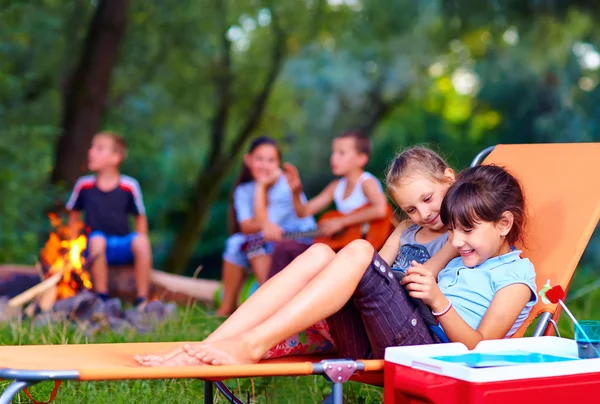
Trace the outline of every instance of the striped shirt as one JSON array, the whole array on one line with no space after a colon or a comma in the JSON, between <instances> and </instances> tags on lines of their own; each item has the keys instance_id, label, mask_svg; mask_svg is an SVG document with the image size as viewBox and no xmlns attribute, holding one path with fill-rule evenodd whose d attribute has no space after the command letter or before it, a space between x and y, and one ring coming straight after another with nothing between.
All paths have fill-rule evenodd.
<instances>
[{"instance_id":1,"label":"striped shirt","mask_svg":"<svg viewBox=\"0 0 600 404\"><path fill-rule=\"evenodd\" d=\"M85 223L87 232L99 231L108 236L115 235L121 236L129 234L131 231L128 219L128 215L145 215L145 210L141 190L138 182L134 178L121 174L118 186L109 191L100 190L96 184L96 176L90 175L79 178L66 205L66 210L82 211L85 216Z\"/></svg>"}]
</instances>

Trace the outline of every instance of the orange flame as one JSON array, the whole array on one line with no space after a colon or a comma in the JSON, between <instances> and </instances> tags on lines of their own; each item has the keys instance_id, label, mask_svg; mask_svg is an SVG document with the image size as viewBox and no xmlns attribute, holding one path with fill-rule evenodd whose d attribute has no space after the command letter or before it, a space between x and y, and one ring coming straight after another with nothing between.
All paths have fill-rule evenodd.
<instances>
[{"instance_id":1,"label":"orange flame","mask_svg":"<svg viewBox=\"0 0 600 404\"><path fill-rule=\"evenodd\" d=\"M73 296L77 293L79 286L73 277L73 273L77 274L84 288L91 289L92 285L89 274L83 267L85 259L81 256L86 247L87 239L85 235L81 234L72 240L69 227L62 224L61 218L55 214L50 214L49 218L52 225L55 229L50 235L43 248L40 255L43 262L50 267L48 273L49 276L58 272L63 272L63 277L57 286L57 299L61 299ZM81 223L77 224L76 234L80 233L84 226Z\"/></svg>"}]
</instances>

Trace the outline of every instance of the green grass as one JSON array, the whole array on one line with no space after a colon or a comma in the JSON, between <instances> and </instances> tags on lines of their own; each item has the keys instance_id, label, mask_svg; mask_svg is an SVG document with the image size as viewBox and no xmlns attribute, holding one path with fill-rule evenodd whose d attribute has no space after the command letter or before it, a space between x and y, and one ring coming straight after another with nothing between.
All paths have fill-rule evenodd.
<instances>
[{"instance_id":1,"label":"green grass","mask_svg":"<svg viewBox=\"0 0 600 404\"><path fill-rule=\"evenodd\" d=\"M109 331L101 332L92 337L86 337L84 330L67 323L38 327L34 327L29 321L0 324L0 343L4 345L48 344L82 344L89 343L178 341L201 340L220 324L217 320L208 315L204 307L198 305L179 308L176 318L162 324L152 334L114 334ZM101 403L108 402L112 404L129 403L203 403L203 382L198 380L178 379L179 380L144 380L113 382L63 382L56 399L57 403ZM225 384L246 402L257 403L316 403L331 392L330 386L321 375L304 377L261 378L229 380ZM383 403L383 393L381 388L350 382L344 386L347 403ZM39 401L47 400L54 383L43 383L30 388L32 395ZM19 403L28 403L29 401L23 392L12 402ZM227 403L221 395L215 392L215 403ZM0 381L0 390L4 390L8 382Z\"/></svg>"},{"instance_id":2,"label":"green grass","mask_svg":"<svg viewBox=\"0 0 600 404\"><path fill-rule=\"evenodd\" d=\"M218 321L209 315L201 305L178 309L177 317L161 325L151 334L115 334L108 332L102 332L92 337L86 337L85 331L70 324L56 324L35 328L28 321L0 324L0 343L5 345L127 342L202 340L219 325ZM163 380L151 381L139 380L118 382L64 382L56 399L60 403L99 403L108 402L112 404L129 403L203 403L203 382L195 380ZM238 396L253 403L316 403L332 391L329 385L322 376L302 377L259 378L232 380L225 382ZM346 403L374 404L383 402L383 394L381 388L350 382L345 385ZM600 319L600 288L569 303L568 306L578 319ZM570 290L574 292L595 281L598 277L593 272L580 269L574 279ZM52 388L52 383L44 383L31 388L32 394L39 400L47 399ZM559 322L559 328L563 337L573 338L573 325L568 316L563 314ZM23 403L29 402L24 394L20 394L14 402ZM216 403L227 403L223 397L215 393ZM0 382L0 389L5 389L7 382Z\"/></svg>"}]
</instances>

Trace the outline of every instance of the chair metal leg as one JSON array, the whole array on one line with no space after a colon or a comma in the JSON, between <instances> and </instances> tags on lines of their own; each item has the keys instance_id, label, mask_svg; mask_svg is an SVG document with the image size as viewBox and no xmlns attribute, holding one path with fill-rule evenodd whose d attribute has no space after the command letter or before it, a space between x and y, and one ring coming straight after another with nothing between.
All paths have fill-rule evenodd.
<instances>
[{"instance_id":1,"label":"chair metal leg","mask_svg":"<svg viewBox=\"0 0 600 404\"><path fill-rule=\"evenodd\" d=\"M219 381L220 382L215 382L214 385L219 391L228 401L229 402L235 404L245 404L240 400L223 382Z\"/></svg>"},{"instance_id":2,"label":"chair metal leg","mask_svg":"<svg viewBox=\"0 0 600 404\"><path fill-rule=\"evenodd\" d=\"M17 394L21 390L32 385L38 383L34 381L28 381L16 380L7 387L4 391L0 397L0 404L10 404L12 400Z\"/></svg>"},{"instance_id":3,"label":"chair metal leg","mask_svg":"<svg viewBox=\"0 0 600 404\"><path fill-rule=\"evenodd\" d=\"M209 381L204 381L204 404L212 404L214 403L214 399L213 392L214 391L213 386L213 382Z\"/></svg>"},{"instance_id":4,"label":"chair metal leg","mask_svg":"<svg viewBox=\"0 0 600 404\"><path fill-rule=\"evenodd\" d=\"M341 382L337 382L332 384L332 404L343 404L343 383Z\"/></svg>"},{"instance_id":5,"label":"chair metal leg","mask_svg":"<svg viewBox=\"0 0 600 404\"><path fill-rule=\"evenodd\" d=\"M537 324L533 334L534 337L538 337L543 335L547 328L548 324L551 320L552 314L548 312L544 312L540 317L538 324Z\"/></svg>"},{"instance_id":6,"label":"chair metal leg","mask_svg":"<svg viewBox=\"0 0 600 404\"><path fill-rule=\"evenodd\" d=\"M555 332L558 337L561 337L558 327L557 323L552 319L547 320L552 324Z\"/></svg>"}]
</instances>

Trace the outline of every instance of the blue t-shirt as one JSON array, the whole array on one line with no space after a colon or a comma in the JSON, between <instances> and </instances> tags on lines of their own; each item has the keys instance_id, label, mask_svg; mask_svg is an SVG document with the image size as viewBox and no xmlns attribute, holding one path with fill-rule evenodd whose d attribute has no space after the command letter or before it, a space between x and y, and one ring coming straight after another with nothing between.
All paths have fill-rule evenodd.
<instances>
[{"instance_id":1,"label":"blue t-shirt","mask_svg":"<svg viewBox=\"0 0 600 404\"><path fill-rule=\"evenodd\" d=\"M480 265L472 268L466 267L460 257L454 259L438 274L438 284L442 292L452 303L455 310L473 329L477 329L486 311L489 307L496 293L501 289L512 284L521 283L529 287L531 291L531 298L506 336L511 336L523 323L537 300L534 265L527 258L520 258L521 251L513 248L510 253L488 259Z\"/></svg>"},{"instance_id":2,"label":"blue t-shirt","mask_svg":"<svg viewBox=\"0 0 600 404\"><path fill-rule=\"evenodd\" d=\"M309 216L302 218L298 218L293 207L293 198L291 190L284 175L281 175L277 181L267 190L267 206L268 220L278 225L287 231L307 231L316 228L316 223L313 217ZM254 216L254 197L256 186L256 182L252 181L238 185L234 192L234 206L238 223L250 219ZM301 197L305 204L307 199L303 193Z\"/></svg>"}]
</instances>

